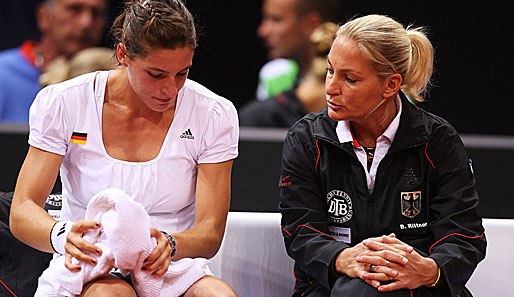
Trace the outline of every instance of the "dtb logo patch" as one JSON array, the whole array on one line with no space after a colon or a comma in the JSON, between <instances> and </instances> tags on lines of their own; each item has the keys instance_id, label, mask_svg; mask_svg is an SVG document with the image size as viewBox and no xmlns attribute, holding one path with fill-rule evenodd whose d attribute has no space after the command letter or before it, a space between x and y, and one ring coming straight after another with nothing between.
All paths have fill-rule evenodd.
<instances>
[{"instance_id":1,"label":"dtb logo patch","mask_svg":"<svg viewBox=\"0 0 514 297\"><path fill-rule=\"evenodd\" d=\"M348 194L343 191L339 190L333 190L327 194L327 203L329 208L328 212L332 222L335 223L344 223L350 220L353 215L352 202Z\"/></svg>"},{"instance_id":2,"label":"dtb logo patch","mask_svg":"<svg viewBox=\"0 0 514 297\"><path fill-rule=\"evenodd\" d=\"M421 211L421 191L413 191L411 192L401 192L401 211L404 216L411 218L413 218L418 215Z\"/></svg>"}]
</instances>

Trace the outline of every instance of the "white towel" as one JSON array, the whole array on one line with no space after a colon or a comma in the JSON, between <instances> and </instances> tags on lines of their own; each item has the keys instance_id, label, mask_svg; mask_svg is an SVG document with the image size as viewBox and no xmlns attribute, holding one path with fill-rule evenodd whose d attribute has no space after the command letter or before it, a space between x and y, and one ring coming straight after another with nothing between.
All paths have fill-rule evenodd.
<instances>
[{"instance_id":1,"label":"white towel","mask_svg":"<svg viewBox=\"0 0 514 297\"><path fill-rule=\"evenodd\" d=\"M71 272L64 266L65 256L60 256L53 259L48 267L41 275L35 297L72 296L80 294L84 284L96 278L107 274L114 266L125 272L130 272L135 289L139 296L152 297L164 296L169 297L177 297L184 293L191 285L203 276L212 274L207 266L208 260L201 258L187 258L171 263L166 274L162 277L156 276L147 271L142 271L143 262L149 255L156 245L155 239L150 237L150 218L140 203L134 201L121 190L110 188L96 194L89 202L86 212L86 219L100 221L102 228L88 231L83 238L101 248L103 253L99 257L93 254L89 254L98 260L95 266L85 263L80 263L82 268L79 272ZM79 263L76 259L72 259L74 263Z\"/></svg>"}]
</instances>

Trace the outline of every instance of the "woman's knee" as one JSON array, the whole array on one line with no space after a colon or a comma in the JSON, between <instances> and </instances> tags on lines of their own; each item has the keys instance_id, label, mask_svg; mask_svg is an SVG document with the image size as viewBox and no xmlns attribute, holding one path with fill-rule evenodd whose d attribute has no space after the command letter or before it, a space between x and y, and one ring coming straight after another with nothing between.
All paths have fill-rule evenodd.
<instances>
[{"instance_id":1,"label":"woman's knee","mask_svg":"<svg viewBox=\"0 0 514 297\"><path fill-rule=\"evenodd\" d=\"M85 297L97 297L95 296L108 297L122 296L131 297L138 297L135 291L130 284L123 280L113 276L102 278L91 282L85 285L82 292L80 296Z\"/></svg>"},{"instance_id":2,"label":"woman's knee","mask_svg":"<svg viewBox=\"0 0 514 297\"><path fill-rule=\"evenodd\" d=\"M233 288L223 281L217 278L210 276L205 276L190 287L185 293L184 297L237 297L237 295Z\"/></svg>"}]
</instances>

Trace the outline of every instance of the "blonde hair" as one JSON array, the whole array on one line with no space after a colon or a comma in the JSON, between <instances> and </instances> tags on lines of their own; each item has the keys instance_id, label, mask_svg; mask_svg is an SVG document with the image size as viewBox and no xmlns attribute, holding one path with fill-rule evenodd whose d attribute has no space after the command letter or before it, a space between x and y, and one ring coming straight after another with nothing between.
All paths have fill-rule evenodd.
<instances>
[{"instance_id":1,"label":"blonde hair","mask_svg":"<svg viewBox=\"0 0 514 297\"><path fill-rule=\"evenodd\" d=\"M385 78L397 73L401 75L403 80L401 90L407 95L418 102L422 102L429 85L433 69L434 53L433 47L426 35L424 28L420 27L416 28L409 26L405 28L399 23L389 17L380 15L370 15L357 18L346 23L340 27L337 33L337 37L344 37L355 41L361 51L367 59L371 62L373 67L380 77Z\"/></svg>"},{"instance_id":2,"label":"blonde hair","mask_svg":"<svg viewBox=\"0 0 514 297\"><path fill-rule=\"evenodd\" d=\"M327 56L329 52L333 42L335 40L336 34L339 28L337 24L330 22L326 22L319 25L313 32L310 37L310 40L313 45L315 49L315 57L314 57L308 73L307 75L314 75L318 79L324 82L326 76L327 68Z\"/></svg>"},{"instance_id":3,"label":"blonde hair","mask_svg":"<svg viewBox=\"0 0 514 297\"><path fill-rule=\"evenodd\" d=\"M101 47L94 47L88 48L82 50L77 53L69 60L62 56L55 59L50 63L44 73L40 74L39 81L42 87L52 84L55 84L75 77L79 75L94 71L115 69L117 65L117 61L114 57L114 53L112 49Z\"/></svg>"}]
</instances>

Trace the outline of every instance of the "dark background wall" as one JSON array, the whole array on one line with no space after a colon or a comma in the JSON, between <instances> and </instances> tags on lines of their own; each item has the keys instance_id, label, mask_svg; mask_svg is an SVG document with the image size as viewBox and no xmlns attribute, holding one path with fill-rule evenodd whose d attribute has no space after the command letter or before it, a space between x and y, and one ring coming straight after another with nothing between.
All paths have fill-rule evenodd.
<instances>
[{"instance_id":1,"label":"dark background wall","mask_svg":"<svg viewBox=\"0 0 514 297\"><path fill-rule=\"evenodd\" d=\"M353 16L376 13L392 16L404 24L410 24L427 26L436 51L436 61L434 79L435 84L425 108L446 118L462 133L514 135L514 97L511 90L514 80L514 27L511 22L511 12L507 7L490 2L472 1L447 1L443 2L413 1L343 1L343 21ZM188 0L187 5L196 17L203 34L201 45L197 51L190 77L231 100L238 107L254 97L258 69L266 62L266 52L255 32L260 20L261 0L228 0L222 1ZM38 35L33 16L34 7L39 0L5 1L0 16L0 26L2 34L0 49L18 45L26 38L38 39ZM122 0L111 0L109 16L111 21L121 10Z\"/></svg>"}]
</instances>

